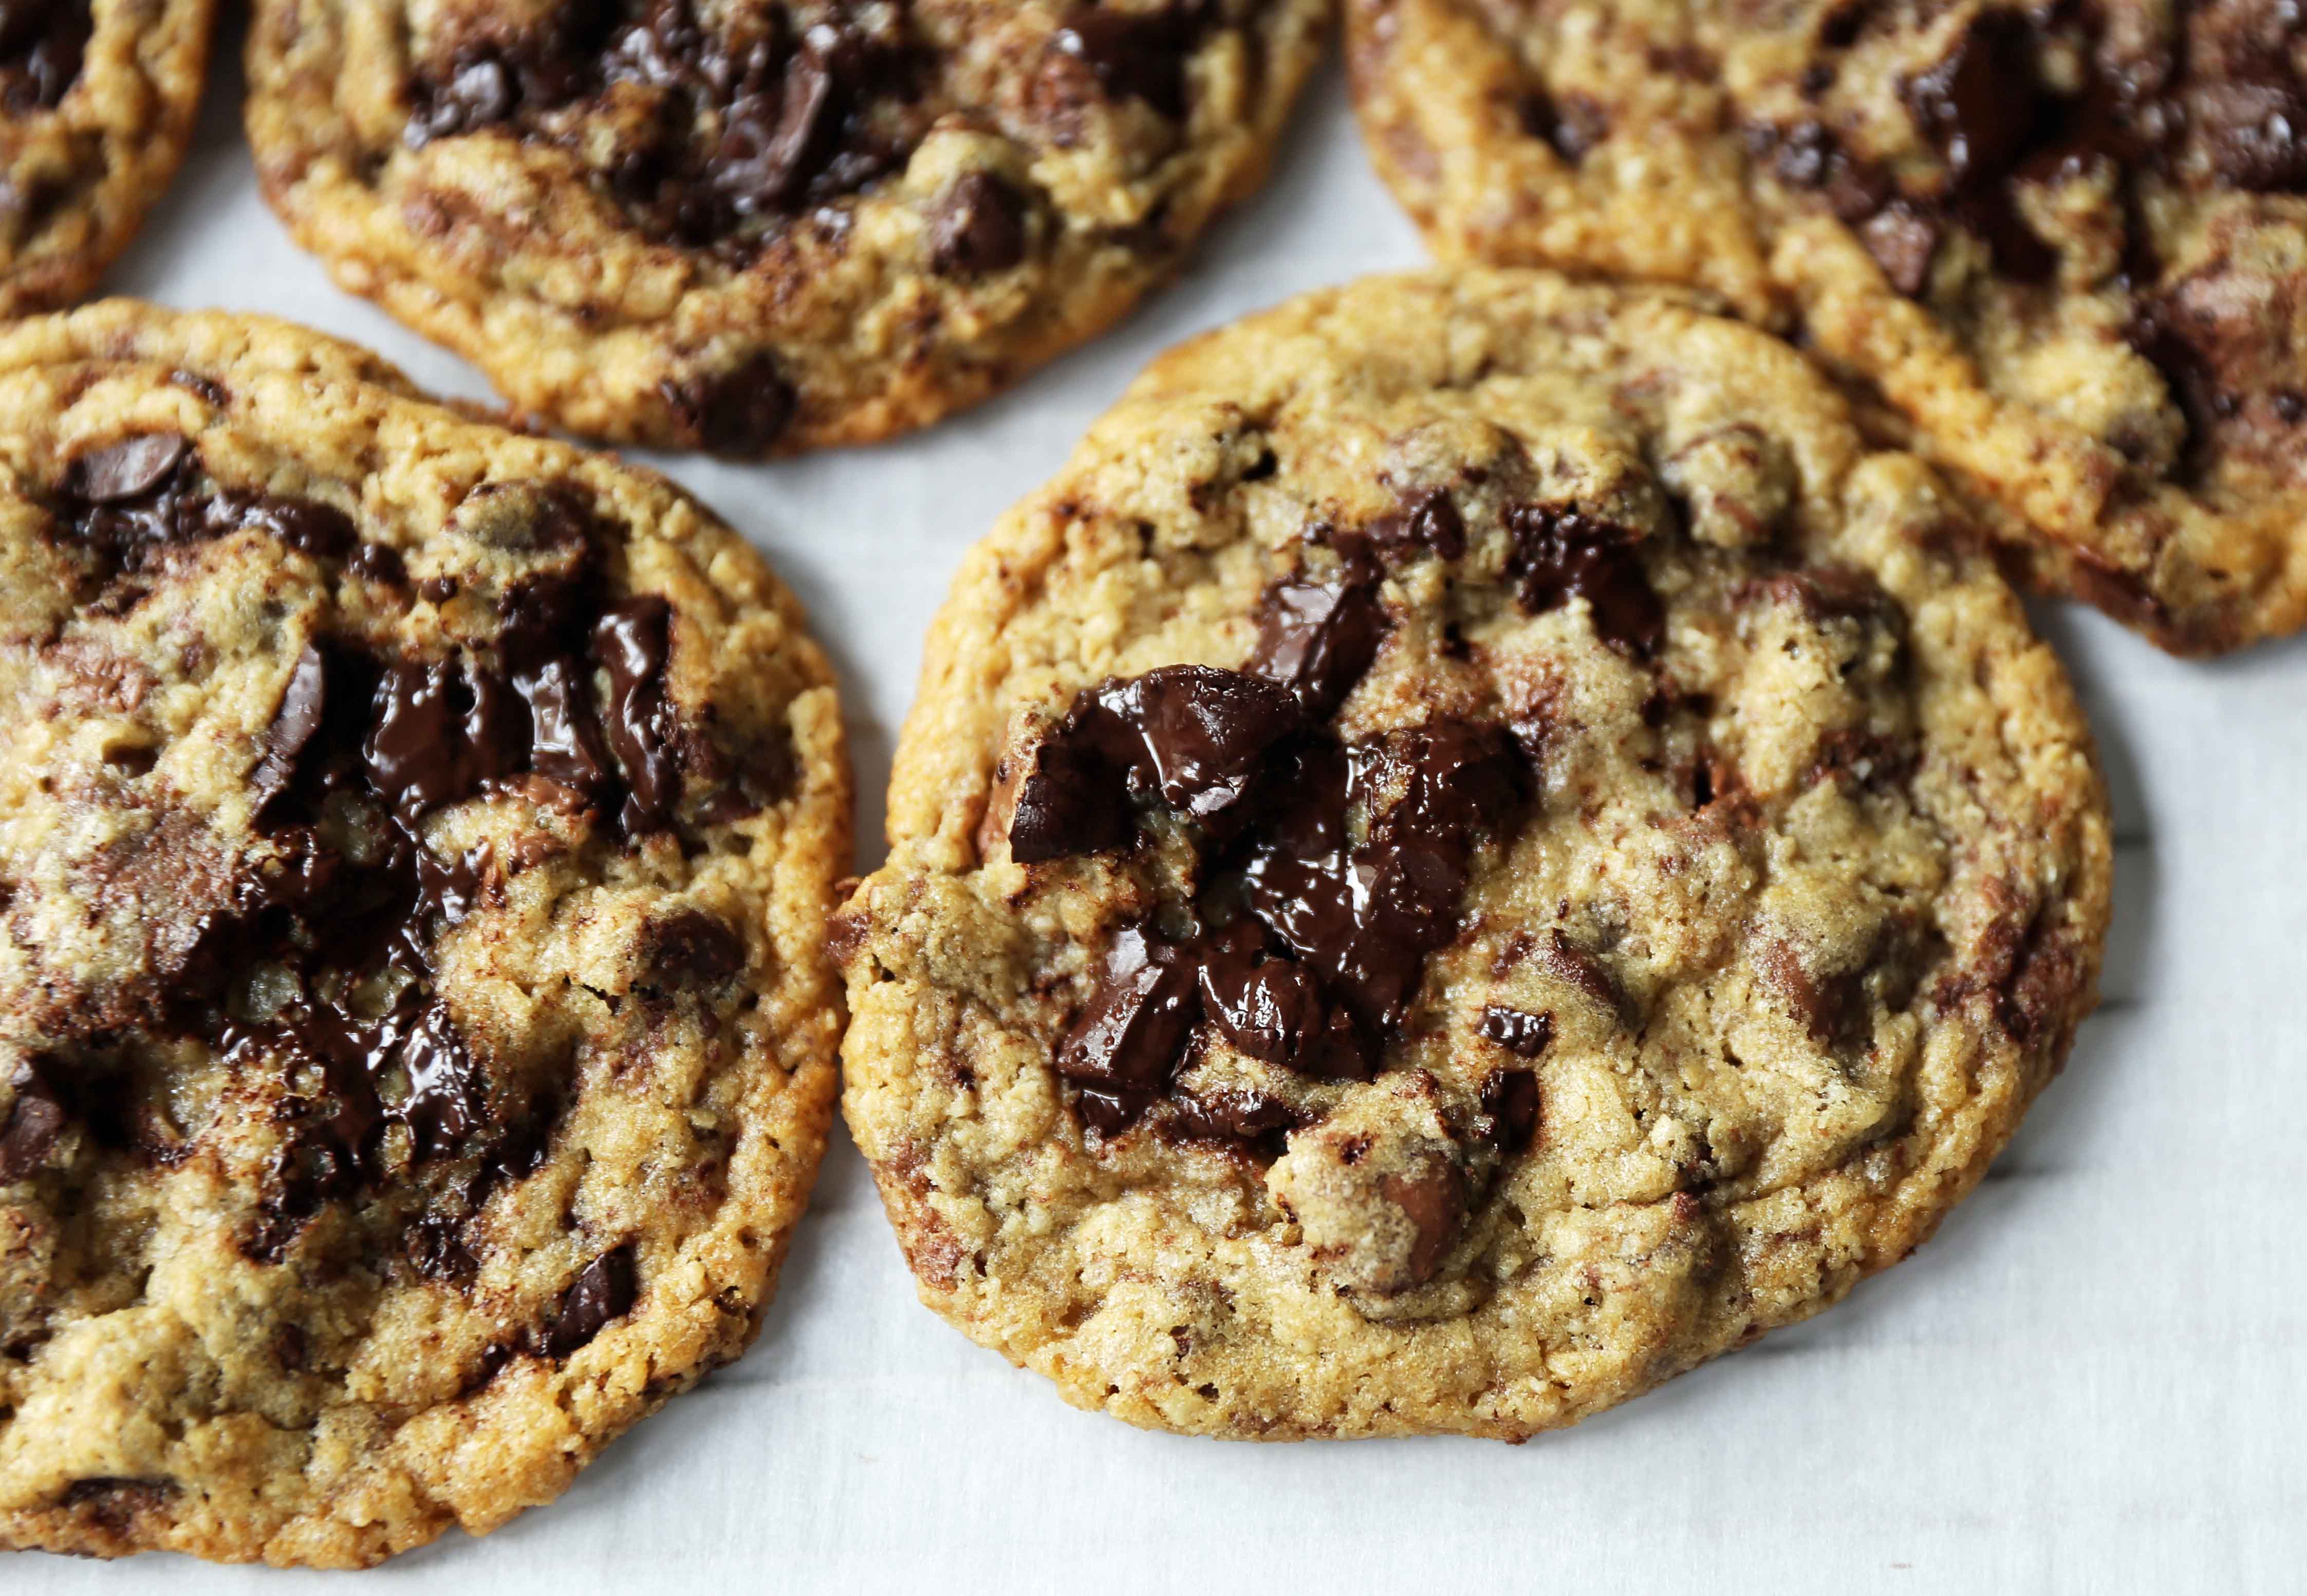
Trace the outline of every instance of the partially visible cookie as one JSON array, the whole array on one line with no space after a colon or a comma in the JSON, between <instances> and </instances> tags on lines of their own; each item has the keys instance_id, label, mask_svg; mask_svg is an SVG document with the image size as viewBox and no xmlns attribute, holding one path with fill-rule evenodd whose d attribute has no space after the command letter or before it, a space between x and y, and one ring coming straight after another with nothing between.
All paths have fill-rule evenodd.
<instances>
[{"instance_id":1,"label":"partially visible cookie","mask_svg":"<svg viewBox=\"0 0 2307 1596\"><path fill-rule=\"evenodd\" d=\"M112 1555L155 1548L283 1564L364 1566L459 1526L480 1533L558 1494L608 1440L751 1341L816 1168L831 1112L841 1001L823 939L835 880L849 860L850 785L832 677L793 598L741 539L665 481L598 456L469 421L418 397L375 357L274 321L108 303L0 334L0 1546Z\"/></svg>"},{"instance_id":2,"label":"partially visible cookie","mask_svg":"<svg viewBox=\"0 0 2307 1596\"><path fill-rule=\"evenodd\" d=\"M203 79L213 17L213 0L13 0L0 10L0 319L61 307L84 295L134 233L147 209L170 182L190 141Z\"/></svg>"},{"instance_id":3,"label":"partially visible cookie","mask_svg":"<svg viewBox=\"0 0 2307 1596\"><path fill-rule=\"evenodd\" d=\"M1355 100L1377 166L1445 257L1592 270L1710 288L1757 322L1795 331L1857 392L1885 438L1917 448L1947 470L2037 582L2084 597L2178 652L2212 653L2307 626L2307 21L2292 0L2114 0L2089 6L2022 7L2012 0L1810 0L1720 5L1628 0L1579 5L1503 0L1348 0Z\"/></svg>"},{"instance_id":4,"label":"partially visible cookie","mask_svg":"<svg viewBox=\"0 0 2307 1596\"><path fill-rule=\"evenodd\" d=\"M929 1305L1084 1405L1176 1431L1265 1438L1446 1431L1516 1438L1569 1423L1831 1302L1919 1244L1985 1172L2091 1007L2109 901L2109 823L2088 733L2064 677L1930 472L1910 457L1867 453L1825 380L1777 340L1667 299L1515 272L1375 280L1295 300L1166 355L967 561L934 628L892 780L889 857L836 917L850 994L844 1108Z\"/></svg>"},{"instance_id":5,"label":"partially visible cookie","mask_svg":"<svg viewBox=\"0 0 2307 1596\"><path fill-rule=\"evenodd\" d=\"M1171 270L1214 214L1256 184L1321 40L1323 0L627 0L579 6L530 0L262 0L250 45L250 131L267 196L339 281L479 364L514 405L583 434L747 457L876 439L938 419L1110 325Z\"/></svg>"}]
</instances>

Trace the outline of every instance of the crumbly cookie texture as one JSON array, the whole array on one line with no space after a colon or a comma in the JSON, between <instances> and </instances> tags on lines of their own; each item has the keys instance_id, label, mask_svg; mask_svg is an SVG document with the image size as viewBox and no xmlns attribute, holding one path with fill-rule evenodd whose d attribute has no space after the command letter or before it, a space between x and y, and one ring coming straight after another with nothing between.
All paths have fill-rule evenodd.
<instances>
[{"instance_id":1,"label":"crumbly cookie texture","mask_svg":"<svg viewBox=\"0 0 2307 1596\"><path fill-rule=\"evenodd\" d=\"M1516 1438L1571 1422L1826 1305L1916 1247L1982 1174L2091 1007L2110 893L2109 825L2088 734L2063 674L1929 470L1909 456L1867 453L1824 379L1777 340L1673 301L1513 271L1374 280L1308 296L1183 346L1151 367L1055 480L1013 511L968 559L935 627L892 780L889 857L835 919L850 992L845 1107L927 1302L974 1338L1055 1380L1068 1399L1152 1428L1264 1439L1442 1431Z\"/></svg>"},{"instance_id":2,"label":"crumbly cookie texture","mask_svg":"<svg viewBox=\"0 0 2307 1596\"><path fill-rule=\"evenodd\" d=\"M1215 213L1255 186L1317 50L1328 8L1318 0L642 0L578 7L543 0L262 0L249 48L249 128L265 191L303 244L322 257L340 283L476 362L515 405L584 434L745 457L872 440L935 421L1110 325L1170 272Z\"/></svg>"},{"instance_id":3,"label":"crumbly cookie texture","mask_svg":"<svg viewBox=\"0 0 2307 1596\"><path fill-rule=\"evenodd\" d=\"M373 355L274 321L108 303L0 333L0 1546L113 1555L155 1548L277 1564L365 1566L459 1525L477 1534L556 1496L605 1443L751 1341L830 1124L841 1001L824 934L850 845L851 786L831 673L792 597L740 538L664 480L598 456L473 422L424 400Z\"/></svg>"},{"instance_id":4,"label":"crumbly cookie texture","mask_svg":"<svg viewBox=\"0 0 2307 1596\"><path fill-rule=\"evenodd\" d=\"M213 17L213 0L13 0L0 15L0 319L63 307L83 296L132 237L148 209L172 179L190 140L202 83Z\"/></svg>"},{"instance_id":5,"label":"crumbly cookie texture","mask_svg":"<svg viewBox=\"0 0 2307 1596\"><path fill-rule=\"evenodd\" d=\"M2179 653L2212 653L2307 626L2307 24L2294 0L2109 0L2088 6L2026 7L2008 0L1821 0L1689 5L1678 0L1347 0L1353 91L1376 164L1445 258L1590 270L1710 289L1750 319L1800 336L1863 400L1862 420L1938 463L2003 540L2010 563L2041 585L2086 598Z\"/></svg>"}]
</instances>

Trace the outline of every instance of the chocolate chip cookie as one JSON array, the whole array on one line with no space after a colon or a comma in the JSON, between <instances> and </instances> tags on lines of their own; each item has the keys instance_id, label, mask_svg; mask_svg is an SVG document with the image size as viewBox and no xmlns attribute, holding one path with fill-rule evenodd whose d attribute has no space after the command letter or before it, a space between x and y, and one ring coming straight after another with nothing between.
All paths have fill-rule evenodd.
<instances>
[{"instance_id":1,"label":"chocolate chip cookie","mask_svg":"<svg viewBox=\"0 0 2307 1596\"><path fill-rule=\"evenodd\" d=\"M976 401L1113 321L1171 269L1215 212L1255 186L1320 40L1324 0L262 0L251 44L249 126L266 192L304 244L325 259L339 281L480 364L514 404L581 433L744 457L883 438Z\"/></svg>"},{"instance_id":2,"label":"chocolate chip cookie","mask_svg":"<svg viewBox=\"0 0 2307 1596\"><path fill-rule=\"evenodd\" d=\"M422 400L371 356L276 322L108 303L0 335L0 1546L111 1555L156 1548L282 1564L364 1566L459 1526L480 1533L558 1494L610 1438L749 1344L812 1179L832 1111L840 998L823 934L849 848L850 783L831 676L792 597L738 537L665 481L597 456L473 422Z\"/></svg>"},{"instance_id":3,"label":"chocolate chip cookie","mask_svg":"<svg viewBox=\"0 0 2307 1596\"><path fill-rule=\"evenodd\" d=\"M1571 1422L1836 1300L1922 1242L2001 1148L2092 1004L2109 900L2109 824L2088 735L2063 676L1933 474L1911 456L1867 452L1825 379L1776 339L1674 301L1514 271L1376 280L1303 298L1171 353L967 560L935 628L892 780L890 856L835 919L851 997L845 1107L927 1302L977 1340L1053 1378L1068 1399L1149 1427L1265 1438L1446 1431L1514 1438Z\"/></svg>"},{"instance_id":4,"label":"chocolate chip cookie","mask_svg":"<svg viewBox=\"0 0 2307 1596\"><path fill-rule=\"evenodd\" d=\"M213 16L213 0L12 0L0 9L0 319L66 305L85 294L133 235L148 208L171 180L190 140L203 78Z\"/></svg>"},{"instance_id":5,"label":"chocolate chip cookie","mask_svg":"<svg viewBox=\"0 0 2307 1596\"><path fill-rule=\"evenodd\" d=\"M1921 450L1952 477L2035 581L2090 600L2176 652L2210 653L2307 625L2307 13L2293 0L2107 0L2088 5L1904 0L1348 0L1355 95L1376 165L1446 258L1568 267L1706 287L1757 321L1798 334L1857 392L1882 438Z\"/></svg>"}]
</instances>

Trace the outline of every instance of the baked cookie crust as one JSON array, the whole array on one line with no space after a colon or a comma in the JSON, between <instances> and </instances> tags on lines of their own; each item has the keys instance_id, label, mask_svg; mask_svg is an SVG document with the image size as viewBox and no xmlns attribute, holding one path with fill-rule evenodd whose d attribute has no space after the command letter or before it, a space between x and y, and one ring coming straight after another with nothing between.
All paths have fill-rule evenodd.
<instances>
[{"instance_id":1,"label":"baked cookie crust","mask_svg":"<svg viewBox=\"0 0 2307 1596\"><path fill-rule=\"evenodd\" d=\"M933 630L891 781L889 856L836 917L850 998L843 1103L926 1303L981 1343L1051 1378L1068 1400L1150 1428L1265 1439L1450 1432L1516 1439L1570 1423L1832 1302L1917 1246L1982 1175L2093 1006L2111 876L2108 815L2088 731L2065 679L1935 476L1913 457L1868 451L1829 383L1789 346L1680 300L1522 271L1376 278L1305 297L1181 346L1150 367L1054 480L1012 511L966 561Z\"/></svg>"},{"instance_id":2,"label":"baked cookie crust","mask_svg":"<svg viewBox=\"0 0 2307 1596\"><path fill-rule=\"evenodd\" d=\"M171 181L191 138L204 75L213 18L213 0L43 0L10 6L0 21L0 319L66 306L84 295L133 235L146 211Z\"/></svg>"},{"instance_id":3,"label":"baked cookie crust","mask_svg":"<svg viewBox=\"0 0 2307 1596\"><path fill-rule=\"evenodd\" d=\"M0 333L0 1545L106 1555L166 1548L218 1559L357 1567L461 1527L479 1534L557 1495L609 1439L750 1344L814 1175L831 1114L842 1010L824 930L850 850L851 785L832 674L789 593L743 541L664 479L602 457L473 421L425 400L373 355L276 321L112 302Z\"/></svg>"},{"instance_id":4,"label":"baked cookie crust","mask_svg":"<svg viewBox=\"0 0 2307 1596\"><path fill-rule=\"evenodd\" d=\"M249 129L266 193L304 245L322 258L340 283L476 363L515 405L585 435L746 457L870 440L922 425L995 392L1039 363L1105 329L1173 269L1215 213L1255 187L1318 49L1328 11L1320 0L1163 0L1153 4L985 0L788 4L785 0L640 0L580 7L539 0L263 0L249 45Z\"/></svg>"},{"instance_id":5,"label":"baked cookie crust","mask_svg":"<svg viewBox=\"0 0 2307 1596\"><path fill-rule=\"evenodd\" d=\"M1445 259L1557 267L1706 288L1755 322L1795 335L1855 391L1879 439L1925 453L1962 489L2034 584L2088 600L2177 653L2213 653L2307 626L2307 25L2284 0L2118 0L2084 7L1910 0L1606 0L1591 6L1512 0L1347 0L1349 50L1356 103L1375 164Z\"/></svg>"}]
</instances>

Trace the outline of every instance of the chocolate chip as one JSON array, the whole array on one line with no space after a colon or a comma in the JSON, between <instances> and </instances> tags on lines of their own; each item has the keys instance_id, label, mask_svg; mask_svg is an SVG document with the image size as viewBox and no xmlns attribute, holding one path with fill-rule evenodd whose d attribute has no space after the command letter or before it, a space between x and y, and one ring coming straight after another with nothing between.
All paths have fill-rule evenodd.
<instances>
[{"instance_id":1,"label":"chocolate chip","mask_svg":"<svg viewBox=\"0 0 2307 1596\"><path fill-rule=\"evenodd\" d=\"M1494 1071L1485 1079L1479 1097L1486 1122L1484 1139L1509 1156L1529 1147L1538 1122L1540 1104L1537 1076L1531 1070L1516 1068Z\"/></svg>"},{"instance_id":2,"label":"chocolate chip","mask_svg":"<svg viewBox=\"0 0 2307 1596\"><path fill-rule=\"evenodd\" d=\"M745 968L746 951L743 938L723 919L699 910L686 910L652 927L650 967L670 986L720 985Z\"/></svg>"},{"instance_id":3,"label":"chocolate chip","mask_svg":"<svg viewBox=\"0 0 2307 1596\"><path fill-rule=\"evenodd\" d=\"M1001 272L1019 264L1026 253L1025 201L1016 187L999 176L985 171L972 171L956 179L936 202L929 220L930 258L934 269L944 276L969 277Z\"/></svg>"},{"instance_id":4,"label":"chocolate chip","mask_svg":"<svg viewBox=\"0 0 2307 1596\"><path fill-rule=\"evenodd\" d=\"M716 454L746 457L760 454L776 445L790 425L797 405L797 393L779 371L773 356L761 353L731 369L716 373L698 373L678 381L668 379L660 383L660 392L692 444Z\"/></svg>"},{"instance_id":5,"label":"chocolate chip","mask_svg":"<svg viewBox=\"0 0 2307 1596\"><path fill-rule=\"evenodd\" d=\"M25 1180L40 1168L69 1120L62 1098L36 1066L21 1066L13 1080L14 1098L4 1126L0 1126L0 1184Z\"/></svg>"},{"instance_id":6,"label":"chocolate chip","mask_svg":"<svg viewBox=\"0 0 2307 1596\"><path fill-rule=\"evenodd\" d=\"M1246 670L1290 689L1308 718L1327 719L1369 668L1385 636L1389 619L1370 581L1350 573L1329 581L1288 580L1267 588L1258 606L1259 638Z\"/></svg>"},{"instance_id":7,"label":"chocolate chip","mask_svg":"<svg viewBox=\"0 0 2307 1596\"><path fill-rule=\"evenodd\" d=\"M1524 93L1516 105L1523 132L1548 143L1565 162L1574 166L1609 134L1608 112L1591 96L1574 91L1555 98L1538 89Z\"/></svg>"},{"instance_id":8,"label":"chocolate chip","mask_svg":"<svg viewBox=\"0 0 2307 1596\"><path fill-rule=\"evenodd\" d=\"M1107 957L1098 989L1059 1049L1057 1069L1070 1080L1111 1093L1148 1093L1165 1087L1197 1015L1194 969L1179 960L1176 950L1151 940L1142 930L1132 928L1120 932Z\"/></svg>"},{"instance_id":9,"label":"chocolate chip","mask_svg":"<svg viewBox=\"0 0 2307 1596\"><path fill-rule=\"evenodd\" d=\"M557 1361L567 1358L596 1338L609 1323L629 1313L638 1297L638 1278L632 1243L626 1243L600 1255L586 1267L563 1293L551 1327L540 1348L543 1355Z\"/></svg>"},{"instance_id":10,"label":"chocolate chip","mask_svg":"<svg viewBox=\"0 0 2307 1596\"><path fill-rule=\"evenodd\" d=\"M1517 598L1525 610L1534 614L1556 609L1575 597L1586 601L1597 636L1608 645L1636 660L1654 657L1665 641L1665 609L1649 582L1637 550L1638 533L1568 506L1523 506L1508 512L1507 524L1514 541L1508 568L1517 581Z\"/></svg>"},{"instance_id":11,"label":"chocolate chip","mask_svg":"<svg viewBox=\"0 0 2307 1596\"><path fill-rule=\"evenodd\" d=\"M1551 1013L1533 1013L1497 1004L1486 1005L1477 1028L1481 1036L1521 1057L1535 1057L1543 1053L1552 1040L1553 1024Z\"/></svg>"},{"instance_id":12,"label":"chocolate chip","mask_svg":"<svg viewBox=\"0 0 2307 1596\"><path fill-rule=\"evenodd\" d=\"M674 720L664 684L670 652L670 607L661 596L645 595L625 601L604 613L594 629L594 650L611 683L603 721L606 740L620 766L627 791L620 823L629 833L652 829L665 823L679 794L680 772L674 759Z\"/></svg>"}]
</instances>

